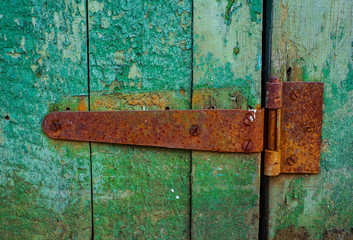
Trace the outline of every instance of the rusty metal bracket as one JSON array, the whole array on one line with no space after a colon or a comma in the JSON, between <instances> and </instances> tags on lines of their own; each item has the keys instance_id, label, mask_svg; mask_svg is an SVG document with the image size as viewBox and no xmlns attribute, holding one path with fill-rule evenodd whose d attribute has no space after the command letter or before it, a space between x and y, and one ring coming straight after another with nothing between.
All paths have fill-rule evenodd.
<instances>
[{"instance_id":1,"label":"rusty metal bracket","mask_svg":"<svg viewBox=\"0 0 353 240\"><path fill-rule=\"evenodd\" d=\"M43 130L50 138L60 139L125 144L185 149L225 152L249 152L247 153L260 152L263 150L264 110L166 110L162 111L122 111L100 112L53 112L46 116L43 122Z\"/></svg>"},{"instance_id":2,"label":"rusty metal bracket","mask_svg":"<svg viewBox=\"0 0 353 240\"><path fill-rule=\"evenodd\" d=\"M265 151L265 174L269 176L275 176L281 173L316 173L319 169L322 111L323 83L295 82L279 82L276 78L267 84L266 97L267 125L267 135L264 139L265 121L265 109L255 110L226 109L218 110L174 110L152 111L119 111L97 112L52 112L45 117L42 124L44 132L50 137L56 139L149 146L196 150L224 152L253 153Z\"/></svg>"},{"instance_id":3,"label":"rusty metal bracket","mask_svg":"<svg viewBox=\"0 0 353 240\"><path fill-rule=\"evenodd\" d=\"M278 82L278 79L274 78L267 85L266 94L267 92L267 100L266 107L268 110L267 148L265 151L265 164L264 171L267 176L275 176L281 173L315 173L319 172L322 117L323 93L323 82Z\"/></svg>"}]
</instances>

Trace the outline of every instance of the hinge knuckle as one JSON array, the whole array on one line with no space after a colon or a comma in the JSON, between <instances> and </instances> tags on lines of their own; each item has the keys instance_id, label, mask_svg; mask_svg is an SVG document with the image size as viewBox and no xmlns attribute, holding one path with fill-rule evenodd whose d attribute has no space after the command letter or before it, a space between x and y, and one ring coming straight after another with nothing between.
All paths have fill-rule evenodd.
<instances>
[{"instance_id":1,"label":"hinge knuckle","mask_svg":"<svg viewBox=\"0 0 353 240\"><path fill-rule=\"evenodd\" d=\"M282 97L283 83L278 81L278 78L271 78L271 81L266 83L266 106L268 119L267 120L267 149L265 149L264 168L264 174L268 176L276 176L280 174L281 166L280 142L281 126L281 117Z\"/></svg>"},{"instance_id":2,"label":"hinge knuckle","mask_svg":"<svg viewBox=\"0 0 353 240\"><path fill-rule=\"evenodd\" d=\"M273 151L265 149L264 166L264 174L267 176L276 176L280 174L280 170L281 156L280 151Z\"/></svg>"},{"instance_id":3,"label":"hinge knuckle","mask_svg":"<svg viewBox=\"0 0 353 240\"><path fill-rule=\"evenodd\" d=\"M282 95L283 83L281 82L276 82L273 80L274 82L267 82L266 85L266 108L269 109L278 109L282 107Z\"/></svg>"}]
</instances>

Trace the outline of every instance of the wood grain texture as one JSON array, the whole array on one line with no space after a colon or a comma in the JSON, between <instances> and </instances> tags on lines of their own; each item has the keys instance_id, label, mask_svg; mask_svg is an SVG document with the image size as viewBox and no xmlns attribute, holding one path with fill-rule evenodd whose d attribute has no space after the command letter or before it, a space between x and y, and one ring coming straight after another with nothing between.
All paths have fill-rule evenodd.
<instances>
[{"instance_id":1,"label":"wood grain texture","mask_svg":"<svg viewBox=\"0 0 353 240\"><path fill-rule=\"evenodd\" d=\"M191 1L111 1L89 1L90 51L91 85L91 110L141 110L188 109L190 105L191 67ZM99 144L92 144L95 237L99 239L187 239L189 235L190 152L183 150Z\"/></svg>"},{"instance_id":2,"label":"wood grain texture","mask_svg":"<svg viewBox=\"0 0 353 240\"><path fill-rule=\"evenodd\" d=\"M270 225L269 233L271 239L352 239L353 215L352 192L353 179L352 175L353 161L352 153L353 145L353 90L353 77L352 73L353 55L353 35L352 16L353 2L349 0L333 1L315 1L311 0L299 1L292 1L274 0L272 47L272 75L277 76L284 81L324 81L324 89L323 124L321 154L320 173L313 175L282 175L270 179Z\"/></svg>"},{"instance_id":3,"label":"wood grain texture","mask_svg":"<svg viewBox=\"0 0 353 240\"><path fill-rule=\"evenodd\" d=\"M67 1L61 0L49 2L13 0L15 1L1 1L0 8L0 155L0 239L88 239L91 235L90 190L89 147L86 143L61 142L48 139L41 130L41 122L47 113L54 110L87 110L87 97L72 99L67 96L87 94L87 79L85 35L86 31L84 1ZM64 98L68 98L60 104L55 104Z\"/></svg>"},{"instance_id":4,"label":"wood grain texture","mask_svg":"<svg viewBox=\"0 0 353 240\"><path fill-rule=\"evenodd\" d=\"M192 103L193 109L208 108L259 108L261 96L261 37L262 15L262 1L213 1L195 0L194 5L194 64L193 68L194 88ZM194 151L192 155L192 238L197 239L257 239L258 234L259 212L260 154L230 154L198 152Z\"/></svg>"}]
</instances>

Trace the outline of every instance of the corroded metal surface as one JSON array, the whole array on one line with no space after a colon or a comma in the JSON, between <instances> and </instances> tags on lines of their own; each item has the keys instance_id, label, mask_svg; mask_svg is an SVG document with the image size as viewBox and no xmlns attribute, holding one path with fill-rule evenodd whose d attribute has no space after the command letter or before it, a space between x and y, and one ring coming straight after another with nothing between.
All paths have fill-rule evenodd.
<instances>
[{"instance_id":1,"label":"corroded metal surface","mask_svg":"<svg viewBox=\"0 0 353 240\"><path fill-rule=\"evenodd\" d=\"M227 152L261 152L263 149L263 136L264 110L236 110L181 110L159 111L128 111L94 112L53 112L46 116L43 122L43 130L49 137L59 139L113 143L173 148ZM250 119L251 124L245 124L243 119Z\"/></svg>"},{"instance_id":2,"label":"corroded metal surface","mask_svg":"<svg viewBox=\"0 0 353 240\"><path fill-rule=\"evenodd\" d=\"M323 83L315 82L284 82L283 84L281 132L281 173L316 173L319 171L322 116L323 94Z\"/></svg>"},{"instance_id":3,"label":"corroded metal surface","mask_svg":"<svg viewBox=\"0 0 353 240\"><path fill-rule=\"evenodd\" d=\"M280 165L281 157L280 151L277 151L265 150L264 159L264 174L267 176L276 176L280 174L280 169L281 163Z\"/></svg>"},{"instance_id":4,"label":"corroded metal surface","mask_svg":"<svg viewBox=\"0 0 353 240\"><path fill-rule=\"evenodd\" d=\"M281 108L282 104L282 92L283 82L279 82L278 79L279 78L271 78L271 82L267 82L266 85L266 108L269 109L276 109Z\"/></svg>"}]
</instances>

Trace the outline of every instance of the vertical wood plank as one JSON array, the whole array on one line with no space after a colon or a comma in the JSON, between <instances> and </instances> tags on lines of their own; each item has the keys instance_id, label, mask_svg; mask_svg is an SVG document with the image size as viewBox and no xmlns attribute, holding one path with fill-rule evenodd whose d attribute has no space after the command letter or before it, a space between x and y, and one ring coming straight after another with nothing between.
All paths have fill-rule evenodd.
<instances>
[{"instance_id":1,"label":"vertical wood plank","mask_svg":"<svg viewBox=\"0 0 353 240\"><path fill-rule=\"evenodd\" d=\"M75 100L68 97L72 95L87 95L87 83L85 1L30 1L14 0L12 1L1 1L0 6L0 151L0 230L2 239L88 239L91 235L89 143L60 142L48 139L42 131L41 123L47 112L55 110L85 110L87 106L87 97L83 96ZM57 103L66 98L62 104Z\"/></svg>"},{"instance_id":2,"label":"vertical wood plank","mask_svg":"<svg viewBox=\"0 0 353 240\"><path fill-rule=\"evenodd\" d=\"M261 42L262 20L262 1L227 1L195 0L194 5L194 33L193 37L194 47L193 85L194 89L192 103L193 109L208 108L246 108L256 109L260 108L261 96ZM258 239L259 210L260 154L239 154L207 153L194 151L192 155L192 237L196 239Z\"/></svg>"},{"instance_id":3,"label":"vertical wood plank","mask_svg":"<svg viewBox=\"0 0 353 240\"><path fill-rule=\"evenodd\" d=\"M91 110L117 110L188 109L190 105L191 59L191 1L118 1L104 1L89 1L91 89ZM190 151L102 144L92 144L93 181L94 197L94 217L95 235L97 239L180 239L189 237L189 197Z\"/></svg>"},{"instance_id":4,"label":"vertical wood plank","mask_svg":"<svg viewBox=\"0 0 353 240\"><path fill-rule=\"evenodd\" d=\"M284 81L321 81L325 82L324 89L323 122L320 173L313 175L282 175L270 179L270 208L269 229L270 239L352 239L353 216L352 191L353 180L352 173L353 160L352 156L353 122L353 77L352 73L353 55L353 35L352 16L353 2L349 0L331 1L315 1L311 0L299 1L294 1L275 0L274 5L272 47L272 75L277 76Z\"/></svg>"}]
</instances>

